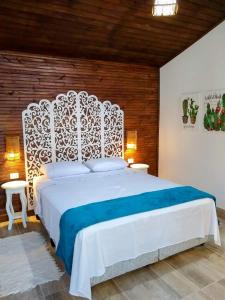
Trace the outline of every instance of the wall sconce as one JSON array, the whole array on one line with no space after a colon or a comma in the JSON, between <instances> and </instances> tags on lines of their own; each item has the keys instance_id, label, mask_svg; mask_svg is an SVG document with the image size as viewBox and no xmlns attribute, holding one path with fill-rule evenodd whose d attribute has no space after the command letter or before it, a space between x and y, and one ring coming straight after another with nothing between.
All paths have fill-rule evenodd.
<instances>
[{"instance_id":1,"label":"wall sconce","mask_svg":"<svg viewBox=\"0 0 225 300\"><path fill-rule=\"evenodd\" d=\"M131 130L126 132L127 141L126 148L127 148L126 152L127 160L129 164L129 165L134 163L135 152L137 148L137 131L135 130Z\"/></svg>"},{"instance_id":2,"label":"wall sconce","mask_svg":"<svg viewBox=\"0 0 225 300\"><path fill-rule=\"evenodd\" d=\"M20 149L19 136L6 136L6 159L10 161L19 160L20 158Z\"/></svg>"},{"instance_id":3,"label":"wall sconce","mask_svg":"<svg viewBox=\"0 0 225 300\"><path fill-rule=\"evenodd\" d=\"M127 149L130 150L136 150L137 148L137 131L135 130L131 130L133 131L127 131Z\"/></svg>"}]
</instances>

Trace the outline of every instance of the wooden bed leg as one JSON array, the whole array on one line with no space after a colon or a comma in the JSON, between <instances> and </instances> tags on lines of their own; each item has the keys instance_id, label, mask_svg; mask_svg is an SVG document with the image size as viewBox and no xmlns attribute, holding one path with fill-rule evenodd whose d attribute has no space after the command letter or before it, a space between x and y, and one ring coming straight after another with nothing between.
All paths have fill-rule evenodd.
<instances>
[{"instance_id":1,"label":"wooden bed leg","mask_svg":"<svg viewBox=\"0 0 225 300\"><path fill-rule=\"evenodd\" d=\"M55 248L55 244L53 240L50 238L50 242L52 247Z\"/></svg>"}]
</instances>

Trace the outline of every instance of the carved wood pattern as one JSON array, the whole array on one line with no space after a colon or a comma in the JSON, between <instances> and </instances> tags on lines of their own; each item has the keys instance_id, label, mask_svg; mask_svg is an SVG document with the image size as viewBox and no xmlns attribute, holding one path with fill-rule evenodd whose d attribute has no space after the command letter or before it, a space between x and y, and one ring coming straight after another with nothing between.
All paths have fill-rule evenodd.
<instances>
[{"instance_id":1,"label":"carved wood pattern","mask_svg":"<svg viewBox=\"0 0 225 300\"><path fill-rule=\"evenodd\" d=\"M118 156L118 157L122 156L123 150L122 143L121 145L121 140L123 140L123 111L121 110L120 109L118 105L112 105L110 101L106 101L103 103L104 109L104 152L106 157L114 156ZM113 139L114 143L110 143Z\"/></svg>"},{"instance_id":2,"label":"carved wood pattern","mask_svg":"<svg viewBox=\"0 0 225 300\"><path fill-rule=\"evenodd\" d=\"M51 162L52 160L52 150L51 139L52 141L51 132L51 121L50 117L51 113L51 103L46 100L42 100L38 105L34 103L29 105L26 111L23 112L23 121L24 139L24 143L26 146L25 165L26 163L26 178L29 183L28 191L29 199L29 204L32 208L33 204L33 191L32 187L33 177L40 175L39 171L41 164Z\"/></svg>"},{"instance_id":3,"label":"carved wood pattern","mask_svg":"<svg viewBox=\"0 0 225 300\"><path fill-rule=\"evenodd\" d=\"M70 90L67 94L59 94L54 101L42 100L37 104L30 104L26 110L22 114L23 123L24 147L26 178L29 183L28 192L29 207L33 208L34 204L33 197L33 178L40 175L40 166L44 163L59 161L82 161L94 158L118 156L123 156L123 149L124 145L123 140L124 123L123 112L118 105L114 105L107 101L101 103L95 95L89 96L87 92L83 91L79 93Z\"/></svg>"},{"instance_id":4,"label":"carved wood pattern","mask_svg":"<svg viewBox=\"0 0 225 300\"><path fill-rule=\"evenodd\" d=\"M103 129L101 126L101 111L102 103L98 101L97 96L90 96L85 92L80 92L78 96L80 104L80 124L81 146L81 160L87 160L93 158L99 158L104 156L103 150L101 146L101 132Z\"/></svg>"},{"instance_id":5,"label":"carved wood pattern","mask_svg":"<svg viewBox=\"0 0 225 300\"><path fill-rule=\"evenodd\" d=\"M53 117L54 121L52 133L55 143L56 144L52 146L55 147L55 156L56 156L55 160L57 161L78 160L78 144L77 113L77 93L73 91L68 91L67 96L63 94L58 95L55 101L53 101Z\"/></svg>"}]
</instances>

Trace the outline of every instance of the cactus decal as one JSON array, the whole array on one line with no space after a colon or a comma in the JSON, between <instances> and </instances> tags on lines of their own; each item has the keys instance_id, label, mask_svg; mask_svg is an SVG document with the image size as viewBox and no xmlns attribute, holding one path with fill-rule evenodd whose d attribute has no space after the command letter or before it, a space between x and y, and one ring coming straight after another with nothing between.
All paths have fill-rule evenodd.
<instances>
[{"instance_id":1,"label":"cactus decal","mask_svg":"<svg viewBox=\"0 0 225 300\"><path fill-rule=\"evenodd\" d=\"M188 99L184 99L183 102L183 118L182 116L183 120L183 123L186 124L188 123Z\"/></svg>"},{"instance_id":2,"label":"cactus decal","mask_svg":"<svg viewBox=\"0 0 225 300\"><path fill-rule=\"evenodd\" d=\"M183 113L182 118L183 127L186 128L195 128L198 114L199 110L199 104L198 106L199 99L198 94L194 95L185 97L182 98L182 109Z\"/></svg>"},{"instance_id":3,"label":"cactus decal","mask_svg":"<svg viewBox=\"0 0 225 300\"><path fill-rule=\"evenodd\" d=\"M225 131L225 93L217 92L213 92L206 95L204 100L205 102L205 111L204 116L203 123L205 130L210 131Z\"/></svg>"},{"instance_id":4,"label":"cactus decal","mask_svg":"<svg viewBox=\"0 0 225 300\"><path fill-rule=\"evenodd\" d=\"M191 103L190 101L190 107L188 112L190 117L191 123L191 124L195 124L196 122L196 118L198 113L199 105L196 105L194 100L192 99L190 99Z\"/></svg>"}]
</instances>

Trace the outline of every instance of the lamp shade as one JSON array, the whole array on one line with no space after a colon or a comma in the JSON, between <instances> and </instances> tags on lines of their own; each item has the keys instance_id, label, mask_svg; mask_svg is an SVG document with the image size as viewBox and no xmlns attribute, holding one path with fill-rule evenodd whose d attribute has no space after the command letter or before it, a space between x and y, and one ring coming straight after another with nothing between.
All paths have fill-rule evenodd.
<instances>
[{"instance_id":1,"label":"lamp shade","mask_svg":"<svg viewBox=\"0 0 225 300\"><path fill-rule=\"evenodd\" d=\"M9 160L16 160L20 159L20 149L19 136L6 136L6 159Z\"/></svg>"},{"instance_id":2,"label":"lamp shade","mask_svg":"<svg viewBox=\"0 0 225 300\"><path fill-rule=\"evenodd\" d=\"M137 131L135 130L130 131L132 130L128 131L127 132L127 149L134 150L138 149L137 148Z\"/></svg>"},{"instance_id":3,"label":"lamp shade","mask_svg":"<svg viewBox=\"0 0 225 300\"><path fill-rule=\"evenodd\" d=\"M178 10L178 5L177 0L155 0L152 10L153 17L154 16L169 16L176 15Z\"/></svg>"}]
</instances>

